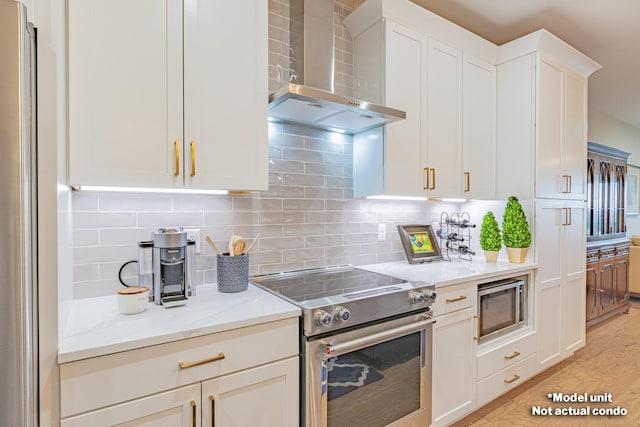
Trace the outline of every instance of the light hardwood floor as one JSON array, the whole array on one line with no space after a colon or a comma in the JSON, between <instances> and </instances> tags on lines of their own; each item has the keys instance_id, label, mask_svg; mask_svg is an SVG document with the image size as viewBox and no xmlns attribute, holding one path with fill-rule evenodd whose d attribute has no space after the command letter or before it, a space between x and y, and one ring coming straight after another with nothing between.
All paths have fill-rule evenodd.
<instances>
[{"instance_id":1,"label":"light hardwood floor","mask_svg":"<svg viewBox=\"0 0 640 427\"><path fill-rule=\"evenodd\" d=\"M496 426L581 426L640 426L640 300L632 300L630 313L618 315L587 330L587 345L568 359L542 373L458 422L453 427L471 426L475 427ZM533 406L560 408L565 407L582 408L587 406L602 408L624 407L628 412L626 416L609 417L605 416L535 416L531 414ZM587 394L591 395L606 393L612 393L612 403L553 403L546 395L554 392Z\"/></svg>"}]
</instances>

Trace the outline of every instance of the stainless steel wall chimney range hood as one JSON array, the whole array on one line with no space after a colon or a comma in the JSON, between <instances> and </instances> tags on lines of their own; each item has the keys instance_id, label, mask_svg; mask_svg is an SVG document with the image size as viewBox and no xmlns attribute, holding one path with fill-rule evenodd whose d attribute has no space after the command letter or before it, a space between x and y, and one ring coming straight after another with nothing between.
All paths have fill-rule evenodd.
<instances>
[{"instance_id":1,"label":"stainless steel wall chimney range hood","mask_svg":"<svg viewBox=\"0 0 640 427\"><path fill-rule=\"evenodd\" d=\"M269 96L269 120L298 123L328 130L353 134L384 125L388 123L406 118L406 112L384 106L335 94L334 89L334 0L290 0L290 7L292 67L295 71L291 82ZM305 60L296 63L301 57Z\"/></svg>"}]
</instances>

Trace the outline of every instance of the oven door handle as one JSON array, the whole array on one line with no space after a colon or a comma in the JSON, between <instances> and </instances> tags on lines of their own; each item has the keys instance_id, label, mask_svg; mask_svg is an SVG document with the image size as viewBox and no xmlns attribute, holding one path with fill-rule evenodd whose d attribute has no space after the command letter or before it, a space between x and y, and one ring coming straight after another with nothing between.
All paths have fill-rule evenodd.
<instances>
[{"instance_id":1,"label":"oven door handle","mask_svg":"<svg viewBox=\"0 0 640 427\"><path fill-rule=\"evenodd\" d=\"M323 357L324 360L342 355L350 352L382 342L387 341L407 335L424 329L428 326L436 322L435 319L429 318L429 319L416 322L385 331L373 334L346 342L333 345L330 344L326 346L326 351Z\"/></svg>"}]
</instances>

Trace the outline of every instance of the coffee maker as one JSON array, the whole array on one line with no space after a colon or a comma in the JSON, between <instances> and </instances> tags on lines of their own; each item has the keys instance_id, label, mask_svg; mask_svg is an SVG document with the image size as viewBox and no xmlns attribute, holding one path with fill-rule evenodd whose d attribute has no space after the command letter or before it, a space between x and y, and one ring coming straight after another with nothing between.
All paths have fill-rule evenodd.
<instances>
[{"instance_id":1,"label":"coffee maker","mask_svg":"<svg viewBox=\"0 0 640 427\"><path fill-rule=\"evenodd\" d=\"M138 274L139 278L138 283L151 289L150 295L155 304L172 307L186 304L189 292L187 284L194 279L188 277L191 273L187 265L194 265L195 259L188 260L189 255L195 258L195 251L188 251L187 232L181 227L162 227L152 232L152 240L139 242Z\"/></svg>"}]
</instances>

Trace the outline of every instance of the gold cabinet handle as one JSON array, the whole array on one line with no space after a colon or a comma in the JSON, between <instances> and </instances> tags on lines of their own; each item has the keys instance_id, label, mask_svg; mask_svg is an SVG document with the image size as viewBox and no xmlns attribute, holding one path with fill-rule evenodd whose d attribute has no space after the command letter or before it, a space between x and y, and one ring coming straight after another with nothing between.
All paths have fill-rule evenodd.
<instances>
[{"instance_id":1,"label":"gold cabinet handle","mask_svg":"<svg viewBox=\"0 0 640 427\"><path fill-rule=\"evenodd\" d=\"M572 225L572 208L567 208L567 225L570 226Z\"/></svg>"},{"instance_id":2,"label":"gold cabinet handle","mask_svg":"<svg viewBox=\"0 0 640 427\"><path fill-rule=\"evenodd\" d=\"M217 356L207 359L199 361L187 363L183 362L179 362L179 367L182 369L186 369L205 364L225 359L225 357L224 353L220 352Z\"/></svg>"},{"instance_id":3,"label":"gold cabinet handle","mask_svg":"<svg viewBox=\"0 0 640 427\"><path fill-rule=\"evenodd\" d=\"M191 141L190 145L191 147L191 177L195 176L196 172L196 163L195 158L196 154L195 147L195 141Z\"/></svg>"},{"instance_id":4,"label":"gold cabinet handle","mask_svg":"<svg viewBox=\"0 0 640 427\"><path fill-rule=\"evenodd\" d=\"M211 395L210 394L209 399L211 403L211 427L215 427L215 399L213 395Z\"/></svg>"},{"instance_id":5,"label":"gold cabinet handle","mask_svg":"<svg viewBox=\"0 0 640 427\"><path fill-rule=\"evenodd\" d=\"M179 176L180 172L180 154L179 149L180 144L179 140L176 139L174 142L175 150L175 170L174 174L175 176Z\"/></svg>"},{"instance_id":6,"label":"gold cabinet handle","mask_svg":"<svg viewBox=\"0 0 640 427\"><path fill-rule=\"evenodd\" d=\"M445 299L446 303L451 303L467 299L467 296L459 296L459 297L451 299Z\"/></svg>"},{"instance_id":7,"label":"gold cabinet handle","mask_svg":"<svg viewBox=\"0 0 640 427\"><path fill-rule=\"evenodd\" d=\"M506 356L503 357L508 360L509 360L513 359L517 357L522 353L515 351L512 355Z\"/></svg>"},{"instance_id":8,"label":"gold cabinet handle","mask_svg":"<svg viewBox=\"0 0 640 427\"><path fill-rule=\"evenodd\" d=\"M510 384L520 379L521 377L519 375L515 374L514 373L513 377L507 380L505 378L504 382L508 384Z\"/></svg>"},{"instance_id":9,"label":"gold cabinet handle","mask_svg":"<svg viewBox=\"0 0 640 427\"><path fill-rule=\"evenodd\" d=\"M424 168L424 174L425 184L423 188L424 190L428 190L429 188L429 172L428 174L429 169L428 168Z\"/></svg>"},{"instance_id":10,"label":"gold cabinet handle","mask_svg":"<svg viewBox=\"0 0 640 427\"><path fill-rule=\"evenodd\" d=\"M571 193L572 191L572 176L569 175L568 178L568 193Z\"/></svg>"},{"instance_id":11,"label":"gold cabinet handle","mask_svg":"<svg viewBox=\"0 0 640 427\"><path fill-rule=\"evenodd\" d=\"M470 192L470 172L464 172L465 180L465 187L464 192Z\"/></svg>"},{"instance_id":12,"label":"gold cabinet handle","mask_svg":"<svg viewBox=\"0 0 640 427\"><path fill-rule=\"evenodd\" d=\"M436 170L435 168L431 168L430 170L432 175L431 176L431 185L429 189L431 190L435 190L436 186Z\"/></svg>"},{"instance_id":13,"label":"gold cabinet handle","mask_svg":"<svg viewBox=\"0 0 640 427\"><path fill-rule=\"evenodd\" d=\"M196 427L197 426L196 417L196 412L197 408L195 400L191 400L192 414L192 427Z\"/></svg>"},{"instance_id":14,"label":"gold cabinet handle","mask_svg":"<svg viewBox=\"0 0 640 427\"><path fill-rule=\"evenodd\" d=\"M570 192L569 189L569 176L567 175L562 175L563 185L564 189L563 187L562 193L564 193L565 194Z\"/></svg>"}]
</instances>

